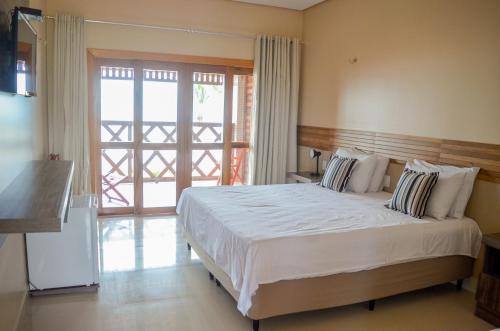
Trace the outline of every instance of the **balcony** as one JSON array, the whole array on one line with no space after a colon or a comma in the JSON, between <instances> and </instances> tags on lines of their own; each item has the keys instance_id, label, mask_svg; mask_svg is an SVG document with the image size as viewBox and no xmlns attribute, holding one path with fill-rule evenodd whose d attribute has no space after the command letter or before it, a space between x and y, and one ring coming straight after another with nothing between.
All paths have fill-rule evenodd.
<instances>
[{"instance_id":1,"label":"balcony","mask_svg":"<svg viewBox=\"0 0 500 331\"><path fill-rule=\"evenodd\" d=\"M177 155L176 151L177 135L177 129L176 122L152 122L144 121L142 137L143 144L142 155L143 198L145 207L154 207L175 206L176 198L176 175ZM133 121L103 120L101 124L101 156L102 204L104 208L121 207L129 207L133 205L134 197L134 150L130 148L121 148L119 143L129 143L134 141ZM222 184L221 169L223 152L222 123L193 122L193 133L192 168L191 173L193 186L213 186ZM234 144L231 153L231 177L229 181L231 185L241 185L248 182L248 144ZM170 149L155 149L155 144L172 144ZM237 129L233 123L233 131Z\"/></svg>"}]
</instances>

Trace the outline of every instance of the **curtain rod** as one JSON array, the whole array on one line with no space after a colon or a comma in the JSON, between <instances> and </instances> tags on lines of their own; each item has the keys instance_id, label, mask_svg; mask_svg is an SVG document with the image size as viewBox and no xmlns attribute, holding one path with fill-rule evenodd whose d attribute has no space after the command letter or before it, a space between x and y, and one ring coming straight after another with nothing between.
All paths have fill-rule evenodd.
<instances>
[{"instance_id":1,"label":"curtain rod","mask_svg":"<svg viewBox=\"0 0 500 331\"><path fill-rule=\"evenodd\" d=\"M176 27L156 25L140 24L132 23L118 22L98 20L88 19L83 20L88 23L102 24L134 27L152 29L171 31L178 32L193 33L209 35L221 36L233 38L249 39L253 40L257 39L255 35L244 34L240 33L233 33L213 31L201 30L197 29ZM55 20L55 17L53 16L43 16L47 19Z\"/></svg>"}]
</instances>

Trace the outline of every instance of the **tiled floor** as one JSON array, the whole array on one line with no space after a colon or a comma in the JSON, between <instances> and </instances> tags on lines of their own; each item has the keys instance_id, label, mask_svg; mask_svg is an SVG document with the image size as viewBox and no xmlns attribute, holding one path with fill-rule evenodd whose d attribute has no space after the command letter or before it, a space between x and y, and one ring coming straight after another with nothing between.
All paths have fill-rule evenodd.
<instances>
[{"instance_id":1,"label":"tiled floor","mask_svg":"<svg viewBox=\"0 0 500 331\"><path fill-rule=\"evenodd\" d=\"M251 323L237 311L235 302L230 295L210 281L207 272L195 254L188 251L175 217L166 217L105 219L100 221L100 252L101 286L97 294L77 294L29 298L19 331L36 331L153 330L186 331L238 330L251 331ZM493 327L473 315L474 301L473 294L466 291L456 292L452 285L444 285L377 301L376 311L370 312L364 303L338 308L273 318L261 322L261 331L296 330L320 331L327 330L489 330Z\"/></svg>"}]
</instances>

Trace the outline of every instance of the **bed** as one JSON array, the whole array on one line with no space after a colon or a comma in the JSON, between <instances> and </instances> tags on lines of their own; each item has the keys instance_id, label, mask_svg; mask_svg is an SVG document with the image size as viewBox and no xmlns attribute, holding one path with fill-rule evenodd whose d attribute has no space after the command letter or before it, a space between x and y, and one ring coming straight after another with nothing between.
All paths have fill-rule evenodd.
<instances>
[{"instance_id":1,"label":"bed","mask_svg":"<svg viewBox=\"0 0 500 331\"><path fill-rule=\"evenodd\" d=\"M177 210L189 246L194 248L205 266L236 300L240 312L253 320L254 331L259 329L259 320L279 315L369 301L372 309L375 299L469 277L472 273L473 260L479 254L481 234L476 223L468 218L437 221L431 218L417 219L385 208L384 203L391 195L385 192L358 194L334 192L314 184L288 184L279 185L201 188L188 188L182 193Z\"/></svg>"}]
</instances>

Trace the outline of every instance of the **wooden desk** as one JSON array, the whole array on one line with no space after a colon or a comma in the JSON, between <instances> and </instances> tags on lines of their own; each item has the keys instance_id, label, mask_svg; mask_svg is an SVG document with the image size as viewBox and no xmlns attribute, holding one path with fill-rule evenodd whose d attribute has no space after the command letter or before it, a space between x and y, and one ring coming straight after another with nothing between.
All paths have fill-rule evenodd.
<instances>
[{"instance_id":1,"label":"wooden desk","mask_svg":"<svg viewBox=\"0 0 500 331\"><path fill-rule=\"evenodd\" d=\"M476 293L476 299L477 303L476 308L476 315L481 318L498 327L500 327L500 233L493 234L485 235L484 234L483 241L486 247L483 270L480 276Z\"/></svg>"}]
</instances>

